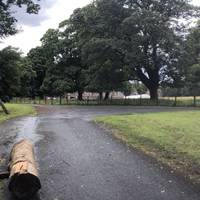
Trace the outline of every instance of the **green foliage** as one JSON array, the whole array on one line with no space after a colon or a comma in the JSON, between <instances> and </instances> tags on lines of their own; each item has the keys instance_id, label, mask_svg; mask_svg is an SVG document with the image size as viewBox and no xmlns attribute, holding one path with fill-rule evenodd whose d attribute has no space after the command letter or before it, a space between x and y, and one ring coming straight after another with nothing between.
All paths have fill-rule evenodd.
<instances>
[{"instance_id":1,"label":"green foliage","mask_svg":"<svg viewBox=\"0 0 200 200\"><path fill-rule=\"evenodd\" d=\"M191 66L189 72L189 74L187 76L187 82L188 80L187 84L191 90L191 93L194 95L200 95L200 64L195 64Z\"/></svg>"},{"instance_id":2,"label":"green foliage","mask_svg":"<svg viewBox=\"0 0 200 200\"><path fill-rule=\"evenodd\" d=\"M81 53L81 57L82 61L87 67L86 73L87 73L86 79L87 83L86 90L100 93L105 91L108 92L115 90L119 90L122 86L125 77L124 73L123 52L120 48L121 48L121 44L119 40L120 30L119 22L120 24L125 16L124 9L115 1L105 1L97 1L81 9L77 9L71 17L69 21L75 32L77 36L79 46Z\"/></svg>"},{"instance_id":3,"label":"green foliage","mask_svg":"<svg viewBox=\"0 0 200 200\"><path fill-rule=\"evenodd\" d=\"M121 89L120 90L124 95L125 97L131 95L131 94L133 91L132 84L130 82L126 81L127 82L124 82Z\"/></svg>"},{"instance_id":4,"label":"green foliage","mask_svg":"<svg viewBox=\"0 0 200 200\"><path fill-rule=\"evenodd\" d=\"M84 47L83 51L84 51L83 55L84 62L85 60L88 66L89 66L87 71L88 73L88 83L87 87L89 91L102 92L106 91L109 92L114 90L117 91L121 88L125 79L123 68L123 54L119 49L117 45L117 41L113 41L112 39L104 39L92 38L94 39L89 41Z\"/></svg>"},{"instance_id":5,"label":"green foliage","mask_svg":"<svg viewBox=\"0 0 200 200\"><path fill-rule=\"evenodd\" d=\"M66 92L74 92L78 91L80 93L82 92L84 87L83 74L83 65L81 64L80 53L76 43L77 41L75 35L71 35L72 33L68 30L69 28L63 25L64 32L58 32L58 30L50 30L46 33L42 39L42 46L45 50L45 55L47 58L47 70L45 78L42 86L42 90L47 94L52 96L55 95L62 95Z\"/></svg>"},{"instance_id":6,"label":"green foliage","mask_svg":"<svg viewBox=\"0 0 200 200\"><path fill-rule=\"evenodd\" d=\"M34 85L34 81L36 78L36 72L33 70L31 61L26 57L25 58L21 58L20 69L20 91L18 92L18 96L26 97L30 97L34 94L34 90L33 85Z\"/></svg>"},{"instance_id":7,"label":"green foliage","mask_svg":"<svg viewBox=\"0 0 200 200\"><path fill-rule=\"evenodd\" d=\"M20 81L20 65L21 59L20 54L17 49L10 47L8 47L0 51L0 97L11 96L16 95L18 91L19 93Z\"/></svg>"},{"instance_id":8,"label":"green foliage","mask_svg":"<svg viewBox=\"0 0 200 200\"><path fill-rule=\"evenodd\" d=\"M32 97L37 96L42 96L42 91L40 90L41 86L43 83L46 73L47 67L46 62L47 64L47 59L45 55L45 51L44 48L40 47L37 47L30 50L27 56L27 58L29 61L31 65L31 67L35 74L35 76L32 81L30 85L31 89L31 95Z\"/></svg>"},{"instance_id":9,"label":"green foliage","mask_svg":"<svg viewBox=\"0 0 200 200\"><path fill-rule=\"evenodd\" d=\"M182 62L183 63L182 67L184 68L186 85L190 88L192 94L195 95L199 95L200 93L199 87L200 85L200 22L198 22L196 27L192 28L190 31L190 33L187 38L184 50L185 50L183 55Z\"/></svg>"}]
</instances>

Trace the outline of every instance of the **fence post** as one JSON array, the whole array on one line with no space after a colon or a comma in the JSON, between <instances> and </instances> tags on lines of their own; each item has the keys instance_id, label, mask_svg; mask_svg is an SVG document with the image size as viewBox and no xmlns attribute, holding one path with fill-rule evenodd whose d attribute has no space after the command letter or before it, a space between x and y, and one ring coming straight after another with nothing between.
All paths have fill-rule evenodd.
<instances>
[{"instance_id":1,"label":"fence post","mask_svg":"<svg viewBox=\"0 0 200 200\"><path fill-rule=\"evenodd\" d=\"M123 102L124 105L126 105L126 95Z\"/></svg>"},{"instance_id":2,"label":"fence post","mask_svg":"<svg viewBox=\"0 0 200 200\"><path fill-rule=\"evenodd\" d=\"M177 106L177 96L175 96L174 106Z\"/></svg>"},{"instance_id":3,"label":"fence post","mask_svg":"<svg viewBox=\"0 0 200 200\"><path fill-rule=\"evenodd\" d=\"M44 96L44 100L45 106L47 103L47 98L48 97Z\"/></svg>"},{"instance_id":4,"label":"fence post","mask_svg":"<svg viewBox=\"0 0 200 200\"><path fill-rule=\"evenodd\" d=\"M194 105L196 108L196 96L194 96Z\"/></svg>"},{"instance_id":5,"label":"fence post","mask_svg":"<svg viewBox=\"0 0 200 200\"><path fill-rule=\"evenodd\" d=\"M60 96L59 103L61 106L62 104L62 96Z\"/></svg>"},{"instance_id":6,"label":"fence post","mask_svg":"<svg viewBox=\"0 0 200 200\"><path fill-rule=\"evenodd\" d=\"M156 100L156 103L158 107L159 105L159 96Z\"/></svg>"},{"instance_id":7,"label":"fence post","mask_svg":"<svg viewBox=\"0 0 200 200\"><path fill-rule=\"evenodd\" d=\"M140 95L140 106L142 106L142 95Z\"/></svg>"}]
</instances>

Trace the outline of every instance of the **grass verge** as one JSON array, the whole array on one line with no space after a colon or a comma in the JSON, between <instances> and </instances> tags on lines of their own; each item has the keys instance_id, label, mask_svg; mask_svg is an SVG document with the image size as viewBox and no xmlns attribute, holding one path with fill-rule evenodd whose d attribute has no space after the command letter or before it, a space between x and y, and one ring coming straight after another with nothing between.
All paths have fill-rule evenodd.
<instances>
[{"instance_id":1,"label":"grass verge","mask_svg":"<svg viewBox=\"0 0 200 200\"><path fill-rule=\"evenodd\" d=\"M188 111L186 112L155 113L147 114L121 115L117 116L111 116L99 117L95 119L96 122L103 124L107 127L111 128L113 135L127 143L129 145L140 150L153 157L165 164L169 166L177 172L181 173L186 177L191 179L195 183L200 183L200 115L200 111Z\"/></svg>"},{"instance_id":2,"label":"grass verge","mask_svg":"<svg viewBox=\"0 0 200 200\"><path fill-rule=\"evenodd\" d=\"M1 107L0 108L0 123L6 120L17 117L29 115L34 115L36 114L36 110L30 105L16 104L7 104L5 105L8 110L9 110L10 114L8 115L4 114Z\"/></svg>"}]
</instances>

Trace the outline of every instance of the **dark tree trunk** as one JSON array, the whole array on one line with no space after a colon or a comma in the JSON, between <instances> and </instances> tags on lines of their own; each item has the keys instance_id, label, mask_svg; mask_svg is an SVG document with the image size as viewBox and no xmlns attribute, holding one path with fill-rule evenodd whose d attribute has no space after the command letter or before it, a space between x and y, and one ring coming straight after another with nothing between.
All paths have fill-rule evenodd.
<instances>
[{"instance_id":1,"label":"dark tree trunk","mask_svg":"<svg viewBox=\"0 0 200 200\"><path fill-rule=\"evenodd\" d=\"M159 81L159 76L158 69L156 70L149 70L148 72L148 76L150 77L147 77L145 73L140 69L137 69L136 71L138 76L143 84L147 87L150 93L150 96L151 100L156 100L158 99L158 95Z\"/></svg>"},{"instance_id":2,"label":"dark tree trunk","mask_svg":"<svg viewBox=\"0 0 200 200\"><path fill-rule=\"evenodd\" d=\"M59 99L59 104L62 105L62 96L60 96Z\"/></svg>"},{"instance_id":3,"label":"dark tree trunk","mask_svg":"<svg viewBox=\"0 0 200 200\"><path fill-rule=\"evenodd\" d=\"M109 98L109 94L111 93L107 92L105 94L104 100L108 100Z\"/></svg>"},{"instance_id":4,"label":"dark tree trunk","mask_svg":"<svg viewBox=\"0 0 200 200\"><path fill-rule=\"evenodd\" d=\"M156 87L152 87L154 88L149 88L150 95L150 99L153 100L157 100L158 98L158 88Z\"/></svg>"},{"instance_id":5,"label":"dark tree trunk","mask_svg":"<svg viewBox=\"0 0 200 200\"><path fill-rule=\"evenodd\" d=\"M99 92L99 100L102 100L103 98L103 93L101 92Z\"/></svg>"},{"instance_id":6,"label":"dark tree trunk","mask_svg":"<svg viewBox=\"0 0 200 200\"><path fill-rule=\"evenodd\" d=\"M51 97L51 105L53 105L53 97Z\"/></svg>"},{"instance_id":7,"label":"dark tree trunk","mask_svg":"<svg viewBox=\"0 0 200 200\"><path fill-rule=\"evenodd\" d=\"M78 91L78 100L81 101L83 100L83 92L82 91Z\"/></svg>"}]
</instances>

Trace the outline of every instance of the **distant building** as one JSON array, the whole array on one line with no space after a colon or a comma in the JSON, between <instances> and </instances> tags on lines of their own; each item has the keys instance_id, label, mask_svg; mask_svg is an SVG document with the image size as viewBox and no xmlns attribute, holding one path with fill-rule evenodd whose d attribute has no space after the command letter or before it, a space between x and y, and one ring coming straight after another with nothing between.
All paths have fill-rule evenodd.
<instances>
[{"instance_id":1,"label":"distant building","mask_svg":"<svg viewBox=\"0 0 200 200\"><path fill-rule=\"evenodd\" d=\"M139 98L146 99L150 99L150 95L148 94L140 94L142 95L137 94L135 95L131 95L124 98L129 99L141 99Z\"/></svg>"},{"instance_id":2,"label":"distant building","mask_svg":"<svg viewBox=\"0 0 200 200\"><path fill-rule=\"evenodd\" d=\"M86 99L95 100L99 98L99 93L85 92L83 94L83 99ZM124 99L125 97L123 93L122 92L118 92L112 91L114 92L110 92L109 97L113 99ZM78 94L77 92L75 93L69 93L65 94L66 98L71 99L76 99L78 98ZM105 95L105 93L103 93L103 98Z\"/></svg>"}]
</instances>

